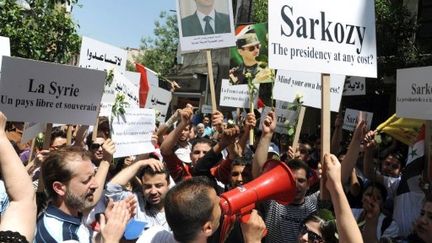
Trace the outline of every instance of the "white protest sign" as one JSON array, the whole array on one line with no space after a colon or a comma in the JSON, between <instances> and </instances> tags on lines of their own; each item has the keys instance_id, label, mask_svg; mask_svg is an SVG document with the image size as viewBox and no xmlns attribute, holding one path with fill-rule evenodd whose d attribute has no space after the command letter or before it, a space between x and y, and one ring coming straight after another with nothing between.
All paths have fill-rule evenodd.
<instances>
[{"instance_id":1,"label":"white protest sign","mask_svg":"<svg viewBox=\"0 0 432 243\"><path fill-rule=\"evenodd\" d=\"M126 69L127 55L127 51L123 49L95 40L88 37L83 36L82 41L80 54L79 65L81 67L100 70L108 70L113 68L123 73L124 73Z\"/></svg>"},{"instance_id":2,"label":"white protest sign","mask_svg":"<svg viewBox=\"0 0 432 243\"><path fill-rule=\"evenodd\" d=\"M228 79L222 79L222 83L220 96L220 100L219 105L221 106L232 107L249 108L249 99L248 88L247 84L243 85L231 85ZM258 98L257 94L254 101L254 104L256 104ZM258 85L256 85L257 89L259 89Z\"/></svg>"},{"instance_id":3,"label":"white protest sign","mask_svg":"<svg viewBox=\"0 0 432 243\"><path fill-rule=\"evenodd\" d=\"M292 110L275 108L274 110L276 115L276 122L277 120L275 132L282 134L288 134L288 130L286 124L287 123L293 124L296 120L298 115L297 112ZM262 129L262 124L264 120L264 119L267 115L272 109L271 107L265 107L262 112L261 115L260 123L259 127L261 131Z\"/></svg>"},{"instance_id":4,"label":"white protest sign","mask_svg":"<svg viewBox=\"0 0 432 243\"><path fill-rule=\"evenodd\" d=\"M201 113L204 114L212 114L212 109L211 105L202 105L201 109Z\"/></svg>"},{"instance_id":5,"label":"white protest sign","mask_svg":"<svg viewBox=\"0 0 432 243\"><path fill-rule=\"evenodd\" d=\"M141 74L138 72L125 71L125 73L124 73L127 79L132 82L135 86L139 87L140 83Z\"/></svg>"},{"instance_id":6,"label":"white protest sign","mask_svg":"<svg viewBox=\"0 0 432 243\"><path fill-rule=\"evenodd\" d=\"M302 96L303 105L309 107L321 109L321 75L318 73L296 72L294 71L278 70L273 89L273 98L277 100L292 102L295 100L298 95ZM345 77L342 75L331 75L331 83L330 92L331 96L330 101L331 102L330 107L331 111L338 112L341 99Z\"/></svg>"},{"instance_id":7,"label":"white protest sign","mask_svg":"<svg viewBox=\"0 0 432 243\"><path fill-rule=\"evenodd\" d=\"M156 86L151 86L149 92L147 96L146 104L145 108L153 109L159 112L161 113L155 118L159 121L159 122L164 123L166 119L166 115L172 98L172 94L171 92Z\"/></svg>"},{"instance_id":8,"label":"white protest sign","mask_svg":"<svg viewBox=\"0 0 432 243\"><path fill-rule=\"evenodd\" d=\"M347 108L345 111L343 126L342 128L349 131L354 131L357 124L359 118L366 121L367 129L368 130L370 130L371 125L373 116L373 113L369 112L352 109ZM360 118L360 114L361 112L361 116Z\"/></svg>"},{"instance_id":9,"label":"white protest sign","mask_svg":"<svg viewBox=\"0 0 432 243\"><path fill-rule=\"evenodd\" d=\"M402 69L397 69L397 81L396 104L396 113L397 117L432 120L432 66L425 67Z\"/></svg>"},{"instance_id":10,"label":"white protest sign","mask_svg":"<svg viewBox=\"0 0 432 243\"><path fill-rule=\"evenodd\" d=\"M120 115L119 117L113 117L112 126L112 137L115 142L116 150L114 157L115 158L123 157L133 155L148 153L155 151L155 148L151 142L152 135L155 128L155 111L151 109L131 108L126 108L124 115Z\"/></svg>"},{"instance_id":11,"label":"white protest sign","mask_svg":"<svg viewBox=\"0 0 432 243\"><path fill-rule=\"evenodd\" d=\"M349 76L351 77L347 77L344 85L343 96L349 96L362 95L366 95L366 82L364 77L355 77Z\"/></svg>"},{"instance_id":12,"label":"white protest sign","mask_svg":"<svg viewBox=\"0 0 432 243\"><path fill-rule=\"evenodd\" d=\"M1 36L0 37L0 72L1 74L2 62L2 56L10 56L10 43L9 38Z\"/></svg>"},{"instance_id":13,"label":"white protest sign","mask_svg":"<svg viewBox=\"0 0 432 243\"><path fill-rule=\"evenodd\" d=\"M327 1L315 0L271 0L268 4L269 22L269 68L309 72L327 73L366 77L377 77L377 66L374 1L370 0L331 0Z\"/></svg>"},{"instance_id":14,"label":"white protest sign","mask_svg":"<svg viewBox=\"0 0 432 243\"><path fill-rule=\"evenodd\" d=\"M44 132L46 129L46 123L38 123L32 122L30 123L25 123L21 140L21 143L26 143L34 138L36 138L37 137L39 133Z\"/></svg>"},{"instance_id":15,"label":"white protest sign","mask_svg":"<svg viewBox=\"0 0 432 243\"><path fill-rule=\"evenodd\" d=\"M96 122L98 107L100 104L106 75L105 72L64 65L36 61L25 59L9 57L3 57L3 66L2 79L0 83L0 110L5 113L9 121L44 122L51 123L92 125Z\"/></svg>"},{"instance_id":16,"label":"white protest sign","mask_svg":"<svg viewBox=\"0 0 432 243\"><path fill-rule=\"evenodd\" d=\"M232 6L232 0L225 0L211 1L212 3L210 7L215 10L215 11L207 16L200 11L207 11L208 6L201 7L202 3L198 4L193 0L177 0L177 13L181 52L187 52L196 50L213 49L235 46L236 40L234 33L234 26ZM207 26L205 23L204 17L210 17Z\"/></svg>"},{"instance_id":17,"label":"white protest sign","mask_svg":"<svg viewBox=\"0 0 432 243\"><path fill-rule=\"evenodd\" d=\"M151 86L159 87L159 80L158 76L156 72L146 67L145 66L146 71L146 75L148 84Z\"/></svg>"}]
</instances>

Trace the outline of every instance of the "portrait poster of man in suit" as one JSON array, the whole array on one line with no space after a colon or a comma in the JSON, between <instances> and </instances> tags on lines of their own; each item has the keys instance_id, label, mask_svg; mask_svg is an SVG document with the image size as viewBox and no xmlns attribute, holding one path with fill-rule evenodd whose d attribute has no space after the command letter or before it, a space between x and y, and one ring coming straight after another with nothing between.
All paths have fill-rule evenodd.
<instances>
[{"instance_id":1,"label":"portrait poster of man in suit","mask_svg":"<svg viewBox=\"0 0 432 243\"><path fill-rule=\"evenodd\" d=\"M235 85L242 84L248 84L248 79L255 84L260 84L259 95L261 102L268 106L272 106L271 99L272 86L275 78L275 72L268 67L268 32L267 23L258 23L260 24L248 25L241 25L236 28L236 47L232 47L230 50L230 70L229 75L231 84Z\"/></svg>"},{"instance_id":2,"label":"portrait poster of man in suit","mask_svg":"<svg viewBox=\"0 0 432 243\"><path fill-rule=\"evenodd\" d=\"M232 9L232 0L178 0L178 14L181 49L186 51L190 50L207 49L219 48L233 46L235 41L233 24Z\"/></svg>"}]
</instances>

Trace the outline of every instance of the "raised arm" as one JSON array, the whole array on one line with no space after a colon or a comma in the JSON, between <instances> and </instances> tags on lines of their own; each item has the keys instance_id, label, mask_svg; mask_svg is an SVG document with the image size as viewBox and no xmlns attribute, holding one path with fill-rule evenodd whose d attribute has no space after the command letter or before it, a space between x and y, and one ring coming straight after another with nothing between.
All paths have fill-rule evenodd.
<instances>
[{"instance_id":1,"label":"raised arm","mask_svg":"<svg viewBox=\"0 0 432 243\"><path fill-rule=\"evenodd\" d=\"M92 205L89 205L89 208L86 208L85 211L88 212L97 204L102 196L106 179L111 163L113 159L113 155L115 152L115 146L114 142L110 139L107 139L102 146L103 150L103 157L100 163L95 176L95 179L100 186L97 188L94 194L95 196L95 201L94 199Z\"/></svg>"},{"instance_id":2,"label":"raised arm","mask_svg":"<svg viewBox=\"0 0 432 243\"><path fill-rule=\"evenodd\" d=\"M258 177L261 173L264 165L267 160L268 154L268 150L274 131L276 127L276 117L275 112L271 111L267 115L264 119L262 127L262 135L260 140L258 144L253 158L252 169L252 174L254 178Z\"/></svg>"},{"instance_id":3,"label":"raised arm","mask_svg":"<svg viewBox=\"0 0 432 243\"><path fill-rule=\"evenodd\" d=\"M9 207L6 210L1 219L0 230L5 231L9 230L15 232L17 232L26 237L29 242L33 241L36 223L36 207L35 194L31 180L25 168L8 139L5 132L6 118L3 113L0 112L0 164L1 172L10 201Z\"/></svg>"},{"instance_id":4,"label":"raised arm","mask_svg":"<svg viewBox=\"0 0 432 243\"><path fill-rule=\"evenodd\" d=\"M356 126L355 130L350 143L346 154L344 159L342 163L341 174L342 183L345 183L348 179L352 172L353 168L354 168L358 158L360 150L361 143L364 139L366 132L366 122L364 121L360 121Z\"/></svg>"},{"instance_id":5,"label":"raised arm","mask_svg":"<svg viewBox=\"0 0 432 243\"><path fill-rule=\"evenodd\" d=\"M163 170L164 166L162 162L158 160L154 159L149 159L145 160L142 160L138 161L122 170L115 176L111 179L111 183L120 185L124 187L137 173L140 169L144 167L149 166L155 171L159 171Z\"/></svg>"},{"instance_id":6,"label":"raised arm","mask_svg":"<svg viewBox=\"0 0 432 243\"><path fill-rule=\"evenodd\" d=\"M364 172L366 177L371 180L378 182L382 184L384 183L384 177L380 174L375 171L374 160L374 154L376 146L375 137L375 133L374 131L370 131L366 134L365 139L365 153L364 157L363 170Z\"/></svg>"},{"instance_id":7,"label":"raised arm","mask_svg":"<svg viewBox=\"0 0 432 243\"><path fill-rule=\"evenodd\" d=\"M339 237L339 241L342 242L359 243L363 242L362 236L358 227L355 219L353 215L347 199L343 190L341 179L341 166L338 160L335 155L329 154L324 154L324 166L323 171L326 175L326 186L331 195L331 199L334 209L337 222L337 226Z\"/></svg>"},{"instance_id":8,"label":"raised arm","mask_svg":"<svg viewBox=\"0 0 432 243\"><path fill-rule=\"evenodd\" d=\"M249 138L249 133L252 128L253 130L256 125L256 118L254 113L252 112L250 113L248 113L246 118L245 123L243 127L243 132L239 139L239 145L241 149L242 152L246 151L245 150L246 145Z\"/></svg>"},{"instance_id":9,"label":"raised arm","mask_svg":"<svg viewBox=\"0 0 432 243\"><path fill-rule=\"evenodd\" d=\"M335 122L335 128L332 135L331 141L331 145L330 147L331 151L333 154L337 154L340 150L340 144L342 140L342 131L343 119L341 115L342 114L337 114Z\"/></svg>"},{"instance_id":10,"label":"raised arm","mask_svg":"<svg viewBox=\"0 0 432 243\"><path fill-rule=\"evenodd\" d=\"M192 118L192 116L193 112L191 108L187 107L179 111L179 115L181 119L180 123L178 123L176 128L171 132L169 134L165 139L161 145L160 149L163 156L168 156L173 154L174 153L173 149L178 139L181 135L182 131L189 125Z\"/></svg>"}]
</instances>

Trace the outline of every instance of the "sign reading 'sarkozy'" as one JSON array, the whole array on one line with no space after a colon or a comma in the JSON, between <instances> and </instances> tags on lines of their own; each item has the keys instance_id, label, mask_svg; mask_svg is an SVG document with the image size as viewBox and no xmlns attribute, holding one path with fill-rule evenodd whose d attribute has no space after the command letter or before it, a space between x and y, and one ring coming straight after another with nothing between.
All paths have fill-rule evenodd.
<instances>
[{"instance_id":1,"label":"sign reading 'sarkozy'","mask_svg":"<svg viewBox=\"0 0 432 243\"><path fill-rule=\"evenodd\" d=\"M271 68L300 71L339 74L367 77L377 77L377 69L374 0L354 0L350 1L336 0L323 1L319 0L271 0L269 4L269 18L269 64Z\"/></svg>"},{"instance_id":2,"label":"sign reading 'sarkozy'","mask_svg":"<svg viewBox=\"0 0 432 243\"><path fill-rule=\"evenodd\" d=\"M425 67L402 69L397 70L397 81L396 104L396 114L398 117L419 119L432 120L432 68L430 65L429 67Z\"/></svg>"},{"instance_id":3,"label":"sign reading 'sarkozy'","mask_svg":"<svg viewBox=\"0 0 432 243\"><path fill-rule=\"evenodd\" d=\"M39 122L43 122L67 124L80 124L91 125L95 123L97 116L97 112L101 99L106 76L105 72L51 63L42 62L25 59L9 57L3 57L2 70L2 79L0 83L0 110L5 113L9 120L14 121Z\"/></svg>"}]
</instances>

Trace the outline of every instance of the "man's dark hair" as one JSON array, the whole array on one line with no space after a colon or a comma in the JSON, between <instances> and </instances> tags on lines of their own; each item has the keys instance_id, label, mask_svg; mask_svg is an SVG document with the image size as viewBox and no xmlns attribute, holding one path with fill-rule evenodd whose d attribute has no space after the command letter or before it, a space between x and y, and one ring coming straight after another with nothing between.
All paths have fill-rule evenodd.
<instances>
[{"instance_id":1,"label":"man's dark hair","mask_svg":"<svg viewBox=\"0 0 432 243\"><path fill-rule=\"evenodd\" d=\"M167 181L169 186L170 182L169 175L169 173L167 169L161 170L162 171L157 171L153 170L150 166L146 166L146 167L140 169L137 174L138 178L142 179L145 174L153 176L161 174L165 174L165 178Z\"/></svg>"},{"instance_id":2,"label":"man's dark hair","mask_svg":"<svg viewBox=\"0 0 432 243\"><path fill-rule=\"evenodd\" d=\"M297 170L302 169L306 171L307 178L309 178L310 174L310 166L309 168L308 164L301 160L296 159L292 159L287 162L287 166L292 170Z\"/></svg>"},{"instance_id":3,"label":"man's dark hair","mask_svg":"<svg viewBox=\"0 0 432 243\"><path fill-rule=\"evenodd\" d=\"M81 147L77 146L69 146L56 150L50 152L44 162L41 166L41 179L42 177L49 199L57 199L57 193L53 190L52 184L56 181L63 183L67 183L72 178L73 172L68 168L70 168L67 164L71 162L74 157L77 156L81 157L82 159L86 159L90 160L91 154L86 150Z\"/></svg>"},{"instance_id":4,"label":"man's dark hair","mask_svg":"<svg viewBox=\"0 0 432 243\"><path fill-rule=\"evenodd\" d=\"M209 195L210 190L214 190L211 181L206 177L199 176L181 182L168 191L165 200L165 212L167 221L173 233L175 239L180 242L185 243L193 241L201 230L202 226L211 219L214 205Z\"/></svg>"},{"instance_id":5,"label":"man's dark hair","mask_svg":"<svg viewBox=\"0 0 432 243\"><path fill-rule=\"evenodd\" d=\"M51 132L51 136L50 145L52 145L55 139L59 137L66 139L67 137L67 133L62 129L60 128L62 127L54 127Z\"/></svg>"},{"instance_id":6,"label":"man's dark hair","mask_svg":"<svg viewBox=\"0 0 432 243\"><path fill-rule=\"evenodd\" d=\"M203 138L196 138L192 141L192 145L191 149L193 152L194 147L198 144L208 144L211 148L213 145L213 141L207 138L201 137Z\"/></svg>"}]
</instances>

